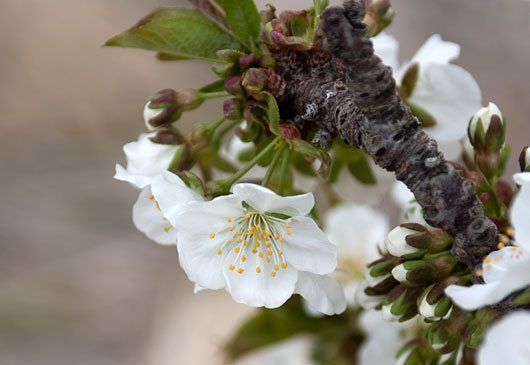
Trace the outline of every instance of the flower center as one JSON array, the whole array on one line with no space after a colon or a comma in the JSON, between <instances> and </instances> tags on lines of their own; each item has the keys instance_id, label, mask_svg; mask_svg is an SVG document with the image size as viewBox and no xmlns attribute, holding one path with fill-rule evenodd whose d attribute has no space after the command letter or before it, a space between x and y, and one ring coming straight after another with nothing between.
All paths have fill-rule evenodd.
<instances>
[{"instance_id":1,"label":"flower center","mask_svg":"<svg viewBox=\"0 0 530 365\"><path fill-rule=\"evenodd\" d=\"M269 214L260 212L247 208L244 215L235 218L229 217L225 217L229 228L227 228L231 235L216 252L219 256L228 249L229 270L242 274L245 272L246 262L251 255L257 256L258 265L253 269L259 274L263 271L270 272L271 277L276 277L280 269L286 269L287 265L282 248L284 241L284 237L292 234L290 225L282 219ZM210 238L215 239L215 233L210 233Z\"/></svg>"}]
</instances>

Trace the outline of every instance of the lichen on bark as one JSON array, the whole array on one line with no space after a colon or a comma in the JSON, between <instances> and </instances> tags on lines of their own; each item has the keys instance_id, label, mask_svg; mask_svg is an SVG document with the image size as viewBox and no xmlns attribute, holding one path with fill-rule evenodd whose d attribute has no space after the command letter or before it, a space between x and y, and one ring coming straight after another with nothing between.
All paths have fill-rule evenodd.
<instances>
[{"instance_id":1,"label":"lichen on bark","mask_svg":"<svg viewBox=\"0 0 530 365\"><path fill-rule=\"evenodd\" d=\"M288 48L279 49L273 53L276 60L276 72L281 76L283 84L277 96L283 119L290 119L303 131L318 129L313 141L328 149L333 138L338 136L351 146L362 148L380 166L395 173L398 180L403 181L415 195L417 201L423 209L425 220L431 225L442 229L455 237L453 252L457 259L475 272L486 255L495 249L498 241L498 233L495 224L485 216L482 204L478 198L473 184L462 177L444 158L433 139L429 138L409 109L399 98L391 68L385 65L374 53L373 46L362 23L365 9L363 0L348 0L340 7L330 7L321 15L316 47L306 52L297 52ZM480 277L476 276L475 281L481 281Z\"/></svg>"}]
</instances>

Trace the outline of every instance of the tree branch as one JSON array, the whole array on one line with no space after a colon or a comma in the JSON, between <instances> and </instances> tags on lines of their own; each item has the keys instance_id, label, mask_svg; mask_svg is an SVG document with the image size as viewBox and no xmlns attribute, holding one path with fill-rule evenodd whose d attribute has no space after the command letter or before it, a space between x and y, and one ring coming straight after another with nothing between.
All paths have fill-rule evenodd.
<instances>
[{"instance_id":1,"label":"tree branch","mask_svg":"<svg viewBox=\"0 0 530 365\"><path fill-rule=\"evenodd\" d=\"M474 271L481 264L484 257L497 247L497 227L484 214L483 207L477 196L473 184L459 175L438 150L436 142L424 133L418 121L398 96L391 68L385 65L374 53L372 43L367 36L362 21L364 14L364 2L360 0L347 0L342 7L328 8L321 16L318 48L305 53L295 52L285 48L274 55L277 62L276 70L284 80L285 86L277 97L285 117L293 120L301 130L316 126L319 130L314 141L328 148L332 137L338 135L349 144L363 149L382 167L395 173L397 178L405 183L414 194L424 213L426 221L433 226L442 229L455 237L453 252L458 260L465 263Z\"/></svg>"}]
</instances>

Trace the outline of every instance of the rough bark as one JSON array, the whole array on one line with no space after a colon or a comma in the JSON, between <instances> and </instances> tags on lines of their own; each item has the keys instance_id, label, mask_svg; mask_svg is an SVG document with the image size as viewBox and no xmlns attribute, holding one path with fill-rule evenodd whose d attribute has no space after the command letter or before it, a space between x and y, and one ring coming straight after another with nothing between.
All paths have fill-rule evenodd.
<instances>
[{"instance_id":1,"label":"rough bark","mask_svg":"<svg viewBox=\"0 0 530 365\"><path fill-rule=\"evenodd\" d=\"M276 52L277 71L283 78L286 86L282 95L278 95L283 117L290 118L303 130L317 126L319 130L314 141L325 147L329 146L332 138L338 135L350 145L361 148L371 156L379 166L391 171L410 188L423 210L426 221L433 226L441 228L455 237L453 252L459 261L464 262L474 271L482 262L483 257L496 248L498 236L497 228L484 214L482 205L477 196L473 184L460 176L438 150L436 142L424 133L418 121L398 96L391 68L387 66L374 54L372 43L366 35L362 20L364 16L364 2L357 0L345 1L344 7L330 7L321 15L319 46L308 52L296 52L286 49Z\"/></svg>"}]
</instances>

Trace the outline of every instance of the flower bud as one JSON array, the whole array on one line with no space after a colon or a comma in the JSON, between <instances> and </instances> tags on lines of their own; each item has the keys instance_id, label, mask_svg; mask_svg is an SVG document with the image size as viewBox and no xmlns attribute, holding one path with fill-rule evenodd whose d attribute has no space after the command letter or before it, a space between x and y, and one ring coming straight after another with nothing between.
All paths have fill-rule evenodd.
<instances>
[{"instance_id":1,"label":"flower bud","mask_svg":"<svg viewBox=\"0 0 530 365\"><path fill-rule=\"evenodd\" d=\"M384 320L393 321L399 320L400 322L405 321L413 317L417 314L417 308L416 304L417 296L421 293L416 289L411 289L401 284L390 291L384 300L381 308Z\"/></svg>"},{"instance_id":2,"label":"flower bud","mask_svg":"<svg viewBox=\"0 0 530 365\"><path fill-rule=\"evenodd\" d=\"M415 234L418 232L416 231L402 226L398 226L389 232L384 242L386 248L390 254L396 257L399 257L415 253L417 253L418 249L412 246L407 243L406 238L409 235Z\"/></svg>"},{"instance_id":3,"label":"flower bud","mask_svg":"<svg viewBox=\"0 0 530 365\"><path fill-rule=\"evenodd\" d=\"M243 95L243 89L241 83L241 76L237 75L230 75L225 78L224 83L224 87L227 92L231 94L236 96Z\"/></svg>"},{"instance_id":4,"label":"flower bud","mask_svg":"<svg viewBox=\"0 0 530 365\"><path fill-rule=\"evenodd\" d=\"M448 252L442 252L442 253L426 255L422 260L410 260L398 265L392 269L392 276L398 281L404 283L409 286L422 286L430 284L445 277L450 273L457 262L453 255Z\"/></svg>"},{"instance_id":5,"label":"flower bud","mask_svg":"<svg viewBox=\"0 0 530 365\"><path fill-rule=\"evenodd\" d=\"M470 120L468 128L468 134L471 144L477 149L500 150L504 143L506 126L505 119L499 109L495 104L490 102L488 106L480 109Z\"/></svg>"},{"instance_id":6,"label":"flower bud","mask_svg":"<svg viewBox=\"0 0 530 365\"><path fill-rule=\"evenodd\" d=\"M434 287L432 286L427 288L424 293L419 302L419 313L425 318L430 320L437 321L441 319L448 314L451 307L451 302L446 296L442 296L440 299L435 302L431 303L429 300L429 296L430 290Z\"/></svg>"},{"instance_id":7,"label":"flower bud","mask_svg":"<svg viewBox=\"0 0 530 365\"><path fill-rule=\"evenodd\" d=\"M519 161L520 167L522 172L526 172L530 171L530 150L529 146L527 146L523 148L519 157Z\"/></svg>"},{"instance_id":8,"label":"flower bud","mask_svg":"<svg viewBox=\"0 0 530 365\"><path fill-rule=\"evenodd\" d=\"M272 5L270 4L266 4L265 9L261 11L260 12L261 23L266 24L276 18L276 13L275 15L276 8Z\"/></svg>"},{"instance_id":9,"label":"flower bud","mask_svg":"<svg viewBox=\"0 0 530 365\"><path fill-rule=\"evenodd\" d=\"M148 99L147 103L145 105L143 114L145 123L148 130L154 130L162 126L173 122L179 119L183 111L192 110L198 107L202 104L203 100L195 89L188 89L177 92L172 89L164 89Z\"/></svg>"},{"instance_id":10,"label":"flower bud","mask_svg":"<svg viewBox=\"0 0 530 365\"><path fill-rule=\"evenodd\" d=\"M294 140L302 138L300 132L293 123L280 123L279 127L280 127L281 136L286 140Z\"/></svg>"},{"instance_id":11,"label":"flower bud","mask_svg":"<svg viewBox=\"0 0 530 365\"><path fill-rule=\"evenodd\" d=\"M242 80L242 85L247 92L252 95L262 91L265 87L268 78L267 74L264 69L254 68L250 68L244 72Z\"/></svg>"},{"instance_id":12,"label":"flower bud","mask_svg":"<svg viewBox=\"0 0 530 365\"><path fill-rule=\"evenodd\" d=\"M182 143L183 143L182 138L171 131L166 129L161 129L156 132L154 136L148 138L154 143L169 145L178 145Z\"/></svg>"},{"instance_id":13,"label":"flower bud","mask_svg":"<svg viewBox=\"0 0 530 365\"><path fill-rule=\"evenodd\" d=\"M224 101L223 106L223 112L226 119L231 120L239 120L243 118L243 103L241 99L237 98L232 98Z\"/></svg>"}]
</instances>

